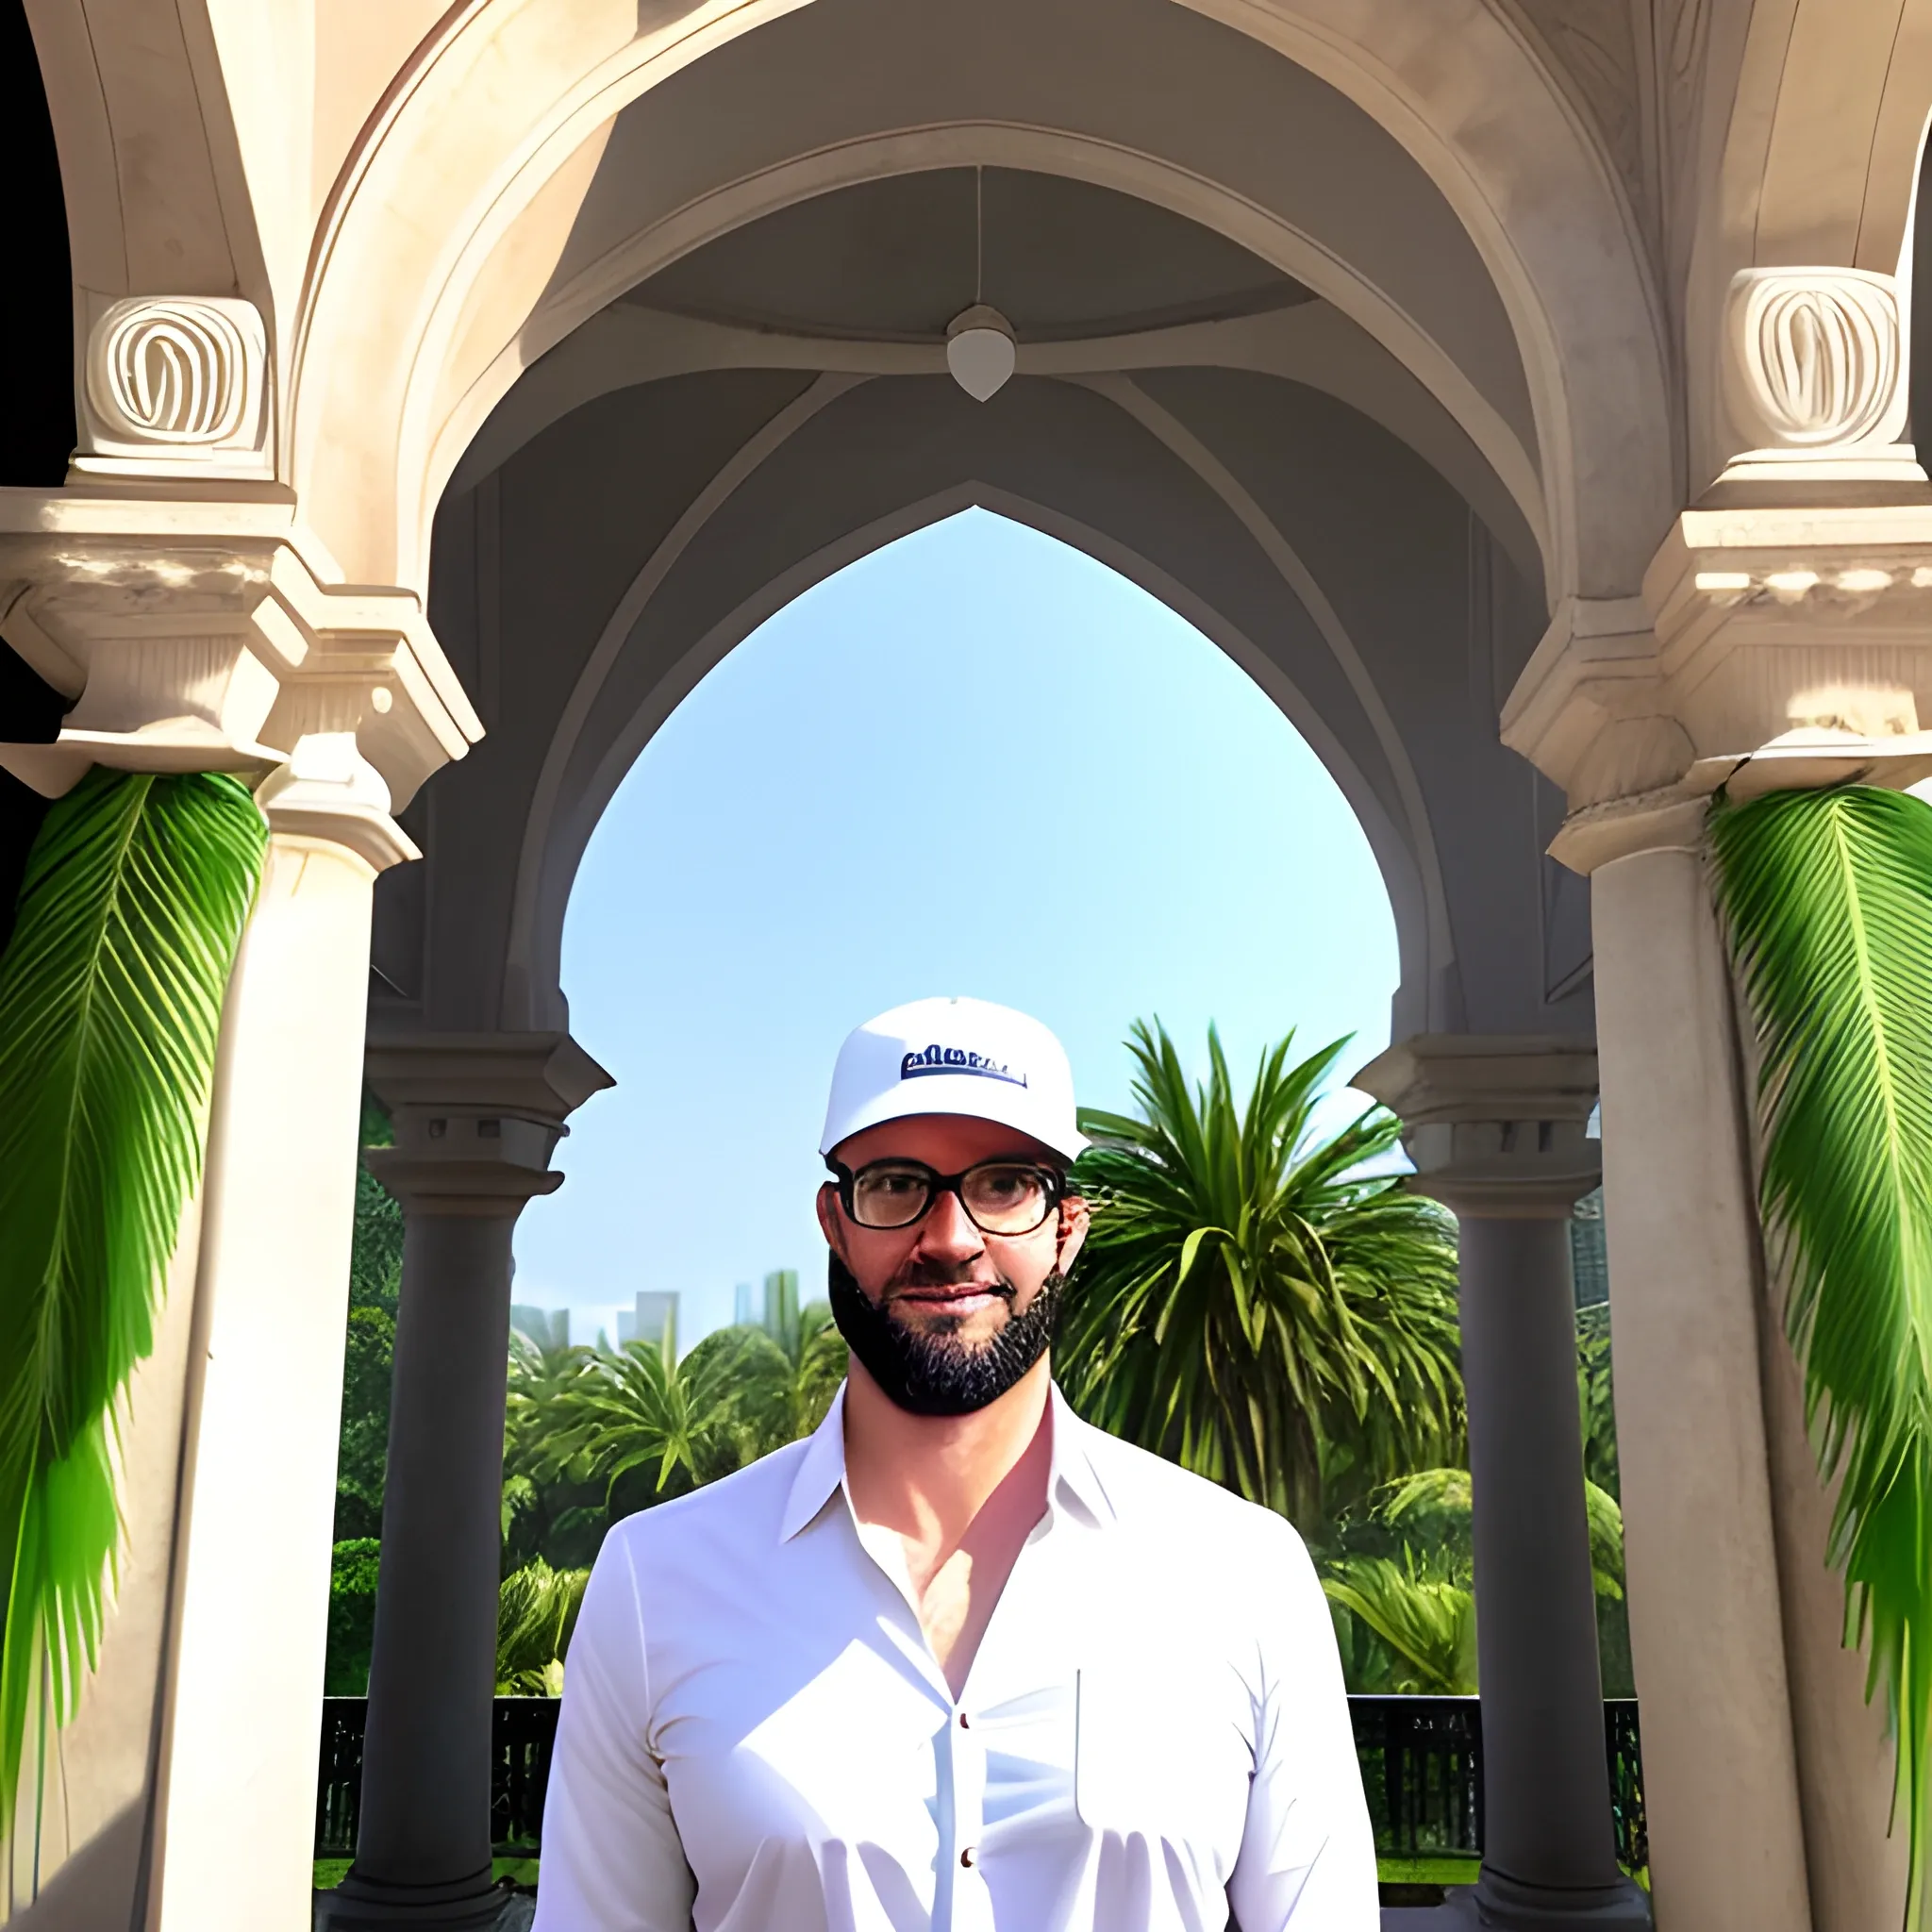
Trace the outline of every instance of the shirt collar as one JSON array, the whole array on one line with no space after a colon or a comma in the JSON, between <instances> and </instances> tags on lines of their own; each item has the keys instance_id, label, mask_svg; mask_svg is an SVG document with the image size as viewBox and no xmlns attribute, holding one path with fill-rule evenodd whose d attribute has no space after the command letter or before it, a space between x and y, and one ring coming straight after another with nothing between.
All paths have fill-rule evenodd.
<instances>
[{"instance_id":1,"label":"shirt collar","mask_svg":"<svg viewBox=\"0 0 1932 1932\"><path fill-rule=\"evenodd\" d=\"M823 1421L808 1439L791 1489L780 1525L780 1541L790 1541L818 1515L835 1490L842 1483L845 1466L842 1427L844 1387L841 1382Z\"/></svg>"},{"instance_id":2,"label":"shirt collar","mask_svg":"<svg viewBox=\"0 0 1932 1932\"><path fill-rule=\"evenodd\" d=\"M1075 1415L1056 1383L1050 1386L1053 1446L1048 1486L1049 1508L1058 1507L1066 1500L1074 1503L1095 1526L1105 1527L1117 1520L1117 1513L1091 1454L1091 1440L1100 1433ZM814 1520L844 1479L843 1419L844 1389L842 1383L820 1425L808 1440L790 1491L780 1525L780 1541L789 1541Z\"/></svg>"}]
</instances>

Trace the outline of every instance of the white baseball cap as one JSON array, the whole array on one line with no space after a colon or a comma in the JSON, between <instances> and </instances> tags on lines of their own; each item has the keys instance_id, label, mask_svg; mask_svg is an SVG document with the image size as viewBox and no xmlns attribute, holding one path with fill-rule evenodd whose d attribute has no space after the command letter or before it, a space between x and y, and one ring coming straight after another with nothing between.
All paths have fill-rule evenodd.
<instances>
[{"instance_id":1,"label":"white baseball cap","mask_svg":"<svg viewBox=\"0 0 1932 1932\"><path fill-rule=\"evenodd\" d=\"M852 1031L837 1058L820 1152L825 1155L856 1133L886 1121L923 1114L952 1114L992 1121L1022 1131L1071 1161L1089 1144L1077 1130L1071 1067L1057 1037L1040 1022L1009 1008L974 999L928 998L895 1008Z\"/></svg>"}]
</instances>

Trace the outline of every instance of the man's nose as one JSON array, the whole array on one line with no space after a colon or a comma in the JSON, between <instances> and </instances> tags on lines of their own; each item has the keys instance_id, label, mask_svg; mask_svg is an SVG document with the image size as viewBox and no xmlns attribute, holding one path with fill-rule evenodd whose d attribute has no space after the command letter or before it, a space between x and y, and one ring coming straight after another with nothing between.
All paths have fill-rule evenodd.
<instances>
[{"instance_id":1,"label":"man's nose","mask_svg":"<svg viewBox=\"0 0 1932 1932\"><path fill-rule=\"evenodd\" d=\"M965 1262L982 1252L983 1243L980 1232L955 1192L944 1190L934 1202L923 1223L918 1246L923 1253L935 1259Z\"/></svg>"}]
</instances>

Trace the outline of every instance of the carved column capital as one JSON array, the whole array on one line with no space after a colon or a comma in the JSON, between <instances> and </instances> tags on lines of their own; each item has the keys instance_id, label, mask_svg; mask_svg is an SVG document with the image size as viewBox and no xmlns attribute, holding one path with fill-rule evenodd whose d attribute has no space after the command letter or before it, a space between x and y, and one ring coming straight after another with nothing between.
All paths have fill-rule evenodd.
<instances>
[{"instance_id":1,"label":"carved column capital","mask_svg":"<svg viewBox=\"0 0 1932 1932\"><path fill-rule=\"evenodd\" d=\"M1736 454L1702 502L1711 506L1802 500L1833 502L1925 500L1932 494L1911 444L1902 441L1907 427L1907 343L1895 280L1889 275L1832 265L1743 269L1735 275L1727 294L1721 341L1721 387Z\"/></svg>"},{"instance_id":2,"label":"carved column capital","mask_svg":"<svg viewBox=\"0 0 1932 1932\"><path fill-rule=\"evenodd\" d=\"M365 1155L372 1171L409 1209L443 1215L513 1216L529 1198L556 1191L564 1177L547 1166L556 1144L567 1132L565 1118L592 1094L614 1084L612 1077L564 1032L469 1034L425 1033L372 1037L364 1063L369 1083L391 1108L395 1145Z\"/></svg>"},{"instance_id":3,"label":"carved column capital","mask_svg":"<svg viewBox=\"0 0 1932 1932\"><path fill-rule=\"evenodd\" d=\"M266 478L273 474L271 387L266 334L260 312L246 299L195 296L140 296L117 301L91 294L92 313L74 470L96 475Z\"/></svg>"},{"instance_id":4,"label":"carved column capital","mask_svg":"<svg viewBox=\"0 0 1932 1932\"><path fill-rule=\"evenodd\" d=\"M323 547L297 522L286 493L181 498L0 490L0 634L54 687L77 699L54 744L0 744L0 762L47 796L62 793L94 762L126 770L271 772L310 736L349 736L400 808L430 773L481 737L481 727L414 594L399 588L345 586Z\"/></svg>"},{"instance_id":5,"label":"carved column capital","mask_svg":"<svg viewBox=\"0 0 1932 1932\"><path fill-rule=\"evenodd\" d=\"M1884 506L1816 505L1688 510L1680 514L1650 565L1639 596L1563 605L1503 708L1503 738L1567 791L1572 812L1551 851L1580 873L1630 851L1676 841L1720 785L1735 796L1854 781L1905 788L1932 774L1932 503Z\"/></svg>"},{"instance_id":6,"label":"carved column capital","mask_svg":"<svg viewBox=\"0 0 1932 1932\"><path fill-rule=\"evenodd\" d=\"M1403 1122L1403 1140L1417 1171L1409 1185L1464 1214L1503 1219L1567 1219L1577 1200L1600 1184L1601 1144L1585 1133L1597 1093L1595 1043L1587 1037L1420 1035L1392 1046L1356 1075L1352 1084L1388 1106Z\"/></svg>"}]
</instances>

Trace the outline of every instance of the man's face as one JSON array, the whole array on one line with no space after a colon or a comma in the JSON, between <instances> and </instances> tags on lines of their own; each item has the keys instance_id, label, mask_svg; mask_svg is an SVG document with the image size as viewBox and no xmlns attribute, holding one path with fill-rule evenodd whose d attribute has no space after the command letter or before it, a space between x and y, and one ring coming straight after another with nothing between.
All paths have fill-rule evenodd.
<instances>
[{"instance_id":1,"label":"man's face","mask_svg":"<svg viewBox=\"0 0 1932 1932\"><path fill-rule=\"evenodd\" d=\"M970 1357L986 1351L1010 1322L1027 1314L1047 1282L1070 1269L1084 1240L1089 1219L1085 1202L1076 1196L1065 1198L1037 1229L1017 1236L984 1232L952 1191L938 1191L924 1216L909 1226L887 1230L859 1225L846 1213L835 1184L821 1189L816 1208L826 1240L864 1297L902 1333L924 1341L927 1350ZM925 1115L889 1122L851 1137L833 1151L835 1160L855 1173L883 1159L919 1162L946 1176L991 1160L1022 1160L1057 1170L1063 1163L1030 1137L996 1124L958 1116Z\"/></svg>"}]
</instances>

